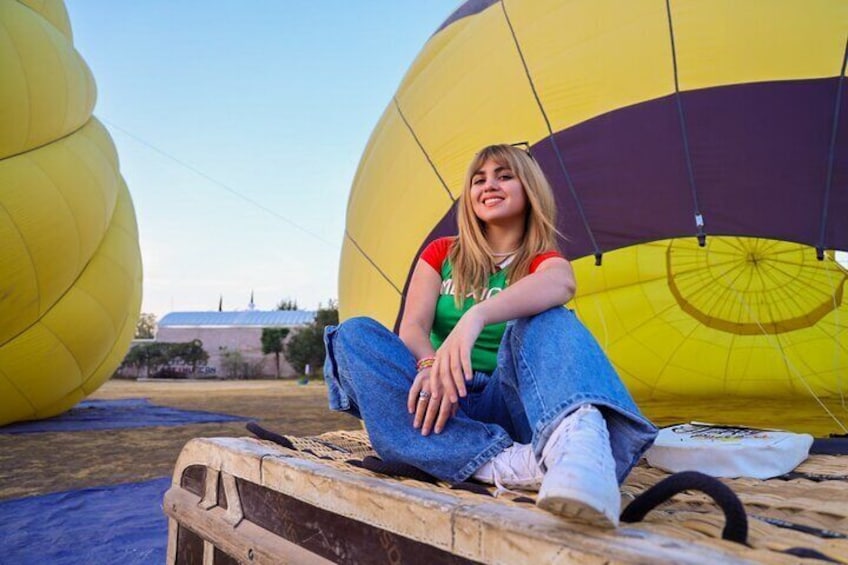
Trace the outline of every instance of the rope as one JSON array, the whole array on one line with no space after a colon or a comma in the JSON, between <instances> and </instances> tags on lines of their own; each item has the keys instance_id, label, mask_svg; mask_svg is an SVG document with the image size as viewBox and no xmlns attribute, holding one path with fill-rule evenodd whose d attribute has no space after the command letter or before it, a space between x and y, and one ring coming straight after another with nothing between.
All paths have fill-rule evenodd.
<instances>
[{"instance_id":1,"label":"rope","mask_svg":"<svg viewBox=\"0 0 848 565\"><path fill-rule=\"evenodd\" d=\"M699 242L699 246L704 247L706 243L706 235L704 231L704 223L703 216L700 210L690 150L689 147L685 116L679 87L678 72L676 56L676 49L672 17L669 0L666 0L666 5L672 56L672 60L674 76L675 98L681 130L684 153L693 205L696 228L696 236Z\"/></svg>"},{"instance_id":2,"label":"rope","mask_svg":"<svg viewBox=\"0 0 848 565\"><path fill-rule=\"evenodd\" d=\"M362 461L362 467L370 471L394 477L409 478L432 484L436 484L439 480L414 466L400 462L388 462L384 461L378 457L370 456L366 456Z\"/></svg>"},{"instance_id":3,"label":"rope","mask_svg":"<svg viewBox=\"0 0 848 565\"><path fill-rule=\"evenodd\" d=\"M841 406L844 412L848 412L848 407L846 404L846 397L844 391L842 373L838 370L839 348L838 337L835 342L833 361L834 371L837 378L837 388L839 393ZM831 286L831 294L834 311L834 322L837 328L837 336L841 326L839 316L839 306L836 301L836 286L833 280L833 270L827 269L828 281ZM827 258L835 264L837 270L841 270L841 266L836 260L834 255L828 255Z\"/></svg>"},{"instance_id":4,"label":"rope","mask_svg":"<svg viewBox=\"0 0 848 565\"><path fill-rule=\"evenodd\" d=\"M247 430L254 434L257 438L273 442L286 448L297 451L297 449L293 443L286 437L263 428L255 422L250 422L246 424Z\"/></svg>"},{"instance_id":5,"label":"rope","mask_svg":"<svg viewBox=\"0 0 848 565\"><path fill-rule=\"evenodd\" d=\"M840 111L846 66L848 62L848 41L847 39L840 73L835 101L830 144L828 155L828 165L821 219L819 243L816 248L817 252L817 257L820 261L824 259L825 234L827 222L827 213L832 182L836 143L837 139Z\"/></svg>"},{"instance_id":6,"label":"rope","mask_svg":"<svg viewBox=\"0 0 848 565\"><path fill-rule=\"evenodd\" d=\"M111 128L120 132L142 145L171 161L203 178L249 204L284 222L305 234L337 250L339 245L329 241L320 235L269 208L257 201L239 192L228 185L195 167L177 158L131 132L106 119L101 117L100 120Z\"/></svg>"},{"instance_id":7,"label":"rope","mask_svg":"<svg viewBox=\"0 0 848 565\"><path fill-rule=\"evenodd\" d=\"M649 512L675 495L686 490L695 490L703 492L712 498L722 510L725 516L725 526L722 532L722 539L743 544L747 543L748 527L747 517L744 507L739 499L731 489L716 479L702 473L694 471L684 471L667 477L638 496L625 508L620 517L621 521L629 523L640 522Z\"/></svg>"},{"instance_id":8,"label":"rope","mask_svg":"<svg viewBox=\"0 0 848 565\"><path fill-rule=\"evenodd\" d=\"M584 227L592 245L596 266L601 266L602 253L596 241L580 200L576 193L571 177L564 162L564 159L555 140L551 124L537 91L511 21L506 9L505 3L501 0L501 5L505 19L524 70L532 93L535 99L548 131L548 137L570 192L573 198Z\"/></svg>"},{"instance_id":9,"label":"rope","mask_svg":"<svg viewBox=\"0 0 848 565\"><path fill-rule=\"evenodd\" d=\"M848 434L848 429L824 403L815 392L812 387L802 373L798 370L785 353L776 335L772 336L765 329L759 319L752 310L745 299L727 279L726 273L722 273L722 277L725 283L727 288L736 294L737 299L742 307L746 309L749 315L760 329L769 344L778 351L783 360L788 371L801 382L814 399L831 418L844 433ZM770 337L774 337L777 342L777 346L771 341Z\"/></svg>"}]
</instances>

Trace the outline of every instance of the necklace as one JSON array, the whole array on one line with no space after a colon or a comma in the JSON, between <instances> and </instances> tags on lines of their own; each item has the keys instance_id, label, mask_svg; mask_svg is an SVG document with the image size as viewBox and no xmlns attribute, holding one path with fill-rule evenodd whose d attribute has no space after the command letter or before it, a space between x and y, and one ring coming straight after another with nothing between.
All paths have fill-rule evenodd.
<instances>
[{"instance_id":1,"label":"necklace","mask_svg":"<svg viewBox=\"0 0 848 565\"><path fill-rule=\"evenodd\" d=\"M506 257L515 254L517 251L517 249L507 252L492 252L491 255L495 257Z\"/></svg>"}]
</instances>

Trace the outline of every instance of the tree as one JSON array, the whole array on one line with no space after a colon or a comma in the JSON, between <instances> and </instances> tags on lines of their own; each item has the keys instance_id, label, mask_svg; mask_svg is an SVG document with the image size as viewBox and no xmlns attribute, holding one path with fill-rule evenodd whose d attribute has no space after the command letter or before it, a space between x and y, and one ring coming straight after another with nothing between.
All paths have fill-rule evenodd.
<instances>
[{"instance_id":1,"label":"tree","mask_svg":"<svg viewBox=\"0 0 848 565\"><path fill-rule=\"evenodd\" d=\"M303 374L307 364L313 367L322 367L325 352L323 341L324 328L328 325L338 325L338 310L337 303L331 299L325 309L320 305L313 323L295 332L285 345L285 358L298 373Z\"/></svg>"},{"instance_id":2,"label":"tree","mask_svg":"<svg viewBox=\"0 0 848 565\"><path fill-rule=\"evenodd\" d=\"M316 313L315 324L322 330L329 325L338 325L339 321L338 305L337 301L329 300L327 308L323 308L319 303L319 308Z\"/></svg>"},{"instance_id":3,"label":"tree","mask_svg":"<svg viewBox=\"0 0 848 565\"><path fill-rule=\"evenodd\" d=\"M171 359L180 359L186 364L191 366L191 370L192 374L196 372L197 364L208 361L209 355L203 348L201 340L196 339L191 342L175 343L171 344Z\"/></svg>"},{"instance_id":4,"label":"tree","mask_svg":"<svg viewBox=\"0 0 848 565\"><path fill-rule=\"evenodd\" d=\"M181 372L170 365L178 361L191 366L191 372L195 374L198 363L205 363L210 355L203 349L201 340L195 340L191 342L172 343L162 342L141 343L132 347L123 360L122 367L134 367L137 375L140 368L144 367L146 376L150 377L151 373L156 374L166 369L172 372Z\"/></svg>"},{"instance_id":5,"label":"tree","mask_svg":"<svg viewBox=\"0 0 848 565\"><path fill-rule=\"evenodd\" d=\"M282 353L284 348L284 341L290 332L289 328L272 328L268 327L262 329L261 341L263 354L275 353L276 378L280 379L280 353Z\"/></svg>"},{"instance_id":6,"label":"tree","mask_svg":"<svg viewBox=\"0 0 848 565\"><path fill-rule=\"evenodd\" d=\"M140 367L145 367L145 375L149 378L152 370L168 363L170 359L169 346L170 344L158 342L149 343L139 344L132 347L126 356L122 364L126 366L134 366L137 372Z\"/></svg>"},{"instance_id":7,"label":"tree","mask_svg":"<svg viewBox=\"0 0 848 565\"><path fill-rule=\"evenodd\" d=\"M285 346L285 356L287 360L297 373L302 374L305 372L305 366L308 364L312 366L320 366L324 358L323 332L313 324L300 329L289 339Z\"/></svg>"},{"instance_id":8,"label":"tree","mask_svg":"<svg viewBox=\"0 0 848 565\"><path fill-rule=\"evenodd\" d=\"M155 314L147 313L141 313L137 323L134 337L137 339L150 339L154 338L157 322Z\"/></svg>"},{"instance_id":9,"label":"tree","mask_svg":"<svg viewBox=\"0 0 848 565\"><path fill-rule=\"evenodd\" d=\"M252 363L246 360L243 355L238 349L232 350L222 346L219 350L221 368L224 372L226 377L238 379L248 379L257 377L260 373L261 367L261 362L256 363Z\"/></svg>"},{"instance_id":10,"label":"tree","mask_svg":"<svg viewBox=\"0 0 848 565\"><path fill-rule=\"evenodd\" d=\"M243 356L239 350L231 350L225 347L222 347L220 353L220 365L226 377L233 378L242 378L245 364Z\"/></svg>"},{"instance_id":11,"label":"tree","mask_svg":"<svg viewBox=\"0 0 848 565\"><path fill-rule=\"evenodd\" d=\"M276 310L281 311L296 311L298 308L296 300L288 299L288 298L279 302L276 307Z\"/></svg>"},{"instance_id":12,"label":"tree","mask_svg":"<svg viewBox=\"0 0 848 565\"><path fill-rule=\"evenodd\" d=\"M138 376L139 370L146 365L147 357L145 350L144 351L145 345L136 345L130 349L122 362L121 367L126 368L130 367L134 368L136 379ZM149 374L149 368L148 370L148 376Z\"/></svg>"}]
</instances>

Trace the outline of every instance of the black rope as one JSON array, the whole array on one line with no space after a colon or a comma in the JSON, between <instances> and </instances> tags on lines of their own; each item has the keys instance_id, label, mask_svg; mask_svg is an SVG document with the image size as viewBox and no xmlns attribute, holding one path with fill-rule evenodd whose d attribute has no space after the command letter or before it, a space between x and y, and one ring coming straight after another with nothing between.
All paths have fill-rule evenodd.
<instances>
[{"instance_id":1,"label":"black rope","mask_svg":"<svg viewBox=\"0 0 848 565\"><path fill-rule=\"evenodd\" d=\"M725 526L722 532L723 539L739 543L746 544L748 529L747 518L744 507L739 499L729 487L712 477L696 471L685 471L671 475L653 486L635 498L621 514L621 521L629 523L641 521L649 512L678 493L687 490L695 490L703 492L709 496L717 503L724 513L725 517Z\"/></svg>"},{"instance_id":2,"label":"black rope","mask_svg":"<svg viewBox=\"0 0 848 565\"><path fill-rule=\"evenodd\" d=\"M481 484L475 483L468 481L462 482L451 485L450 489L455 490L460 490L491 497L493 497L493 495L488 488Z\"/></svg>"},{"instance_id":3,"label":"black rope","mask_svg":"<svg viewBox=\"0 0 848 565\"><path fill-rule=\"evenodd\" d=\"M564 159L555 140L551 124L537 91L511 21L509 17L503 0L500 1L501 6L508 26L532 92L546 125L548 132L548 138L554 151L570 192L574 200L581 219L592 244L596 265L601 265L602 253L597 243L573 184L571 177L564 162Z\"/></svg>"},{"instance_id":4,"label":"black rope","mask_svg":"<svg viewBox=\"0 0 848 565\"><path fill-rule=\"evenodd\" d=\"M414 466L399 462L388 462L384 461L378 457L370 456L366 456L362 461L362 467L368 470L378 473L394 477L410 478L424 482L436 484L439 480Z\"/></svg>"},{"instance_id":5,"label":"black rope","mask_svg":"<svg viewBox=\"0 0 848 565\"><path fill-rule=\"evenodd\" d=\"M255 422L250 422L246 424L247 430L254 434L258 438L264 440L271 441L289 449L298 450L289 439L282 435L272 432L261 427Z\"/></svg>"},{"instance_id":6,"label":"black rope","mask_svg":"<svg viewBox=\"0 0 848 565\"><path fill-rule=\"evenodd\" d=\"M758 515L751 515L751 517L774 526L782 528L789 529L812 535L825 539L848 539L848 535L838 532L804 525L775 518Z\"/></svg>"},{"instance_id":7,"label":"black rope","mask_svg":"<svg viewBox=\"0 0 848 565\"><path fill-rule=\"evenodd\" d=\"M836 143L840 113L841 102L846 66L846 62L848 62L848 39L846 39L846 44L838 84L834 112L828 160L828 165L822 213L819 242L816 248L817 258L820 261L824 259L825 234L828 213L829 198L832 182Z\"/></svg>"},{"instance_id":8,"label":"black rope","mask_svg":"<svg viewBox=\"0 0 848 565\"><path fill-rule=\"evenodd\" d=\"M684 111L679 87L678 68L676 57L676 49L671 11L669 0L666 0L667 15L671 45L672 57L674 76L675 98L678 111L685 157L693 203L698 242L701 247L706 246L706 235L703 228L704 226L703 215L701 214L688 140L688 136Z\"/></svg>"},{"instance_id":9,"label":"black rope","mask_svg":"<svg viewBox=\"0 0 848 565\"><path fill-rule=\"evenodd\" d=\"M781 552L805 559L814 559L821 560L833 563L842 563L842 562L830 557L815 549L802 547L794 547L783 550Z\"/></svg>"},{"instance_id":10,"label":"black rope","mask_svg":"<svg viewBox=\"0 0 848 565\"><path fill-rule=\"evenodd\" d=\"M800 479L808 480L814 482L821 482L837 480L842 481L848 480L848 475L828 475L794 471L792 471L774 478L786 481Z\"/></svg>"}]
</instances>

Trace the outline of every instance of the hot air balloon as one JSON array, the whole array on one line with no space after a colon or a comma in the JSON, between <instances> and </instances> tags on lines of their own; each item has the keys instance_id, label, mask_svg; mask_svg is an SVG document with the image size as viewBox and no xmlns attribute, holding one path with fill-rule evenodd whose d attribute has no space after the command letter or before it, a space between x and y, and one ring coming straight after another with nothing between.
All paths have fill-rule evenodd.
<instances>
[{"instance_id":1,"label":"hot air balloon","mask_svg":"<svg viewBox=\"0 0 848 565\"><path fill-rule=\"evenodd\" d=\"M604 347L632 393L650 416L662 416L643 403L664 403L666 417L710 417L689 408L698 404L719 407L736 399L811 399L823 407L843 394L848 378L848 309L843 301L847 271L835 259L834 250L848 250L848 95L845 91L848 3L828 1L602 0L467 1L429 38L374 129L351 187L340 270L340 316L370 315L391 328L402 314L404 289L419 251L434 238L455 233L454 207L468 162L476 150L490 143L525 143L556 189L562 250L575 266L579 290L571 305ZM724 418L744 424L757 405L746 401ZM830 431L846 432L843 412L827 418ZM779 413L769 422L790 427L787 416Z\"/></svg>"},{"instance_id":2,"label":"hot air balloon","mask_svg":"<svg viewBox=\"0 0 848 565\"><path fill-rule=\"evenodd\" d=\"M121 362L135 329L141 301L141 264L136 221L128 190L119 172L116 151L106 130L92 115L96 90L90 70L74 48L67 11L61 0L23 1L1 0L0 5L0 78L0 298L0 425L14 421L48 417L67 410L106 381Z\"/></svg>"}]
</instances>

